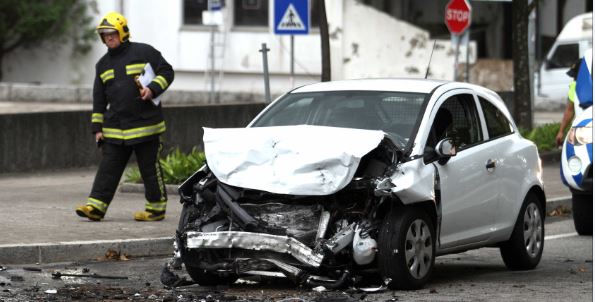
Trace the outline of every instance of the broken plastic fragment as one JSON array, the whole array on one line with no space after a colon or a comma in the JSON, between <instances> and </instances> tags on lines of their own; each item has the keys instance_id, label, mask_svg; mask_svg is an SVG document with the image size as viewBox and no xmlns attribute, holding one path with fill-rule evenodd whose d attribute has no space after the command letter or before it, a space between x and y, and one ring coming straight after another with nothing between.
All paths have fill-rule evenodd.
<instances>
[{"instance_id":1,"label":"broken plastic fragment","mask_svg":"<svg viewBox=\"0 0 595 302\"><path fill-rule=\"evenodd\" d=\"M45 293L50 294L57 294L57 290L55 289L49 289L45 291Z\"/></svg>"},{"instance_id":2,"label":"broken plastic fragment","mask_svg":"<svg viewBox=\"0 0 595 302\"><path fill-rule=\"evenodd\" d=\"M318 286L311 289L314 291L319 292L323 292L327 290L324 286Z\"/></svg>"}]
</instances>

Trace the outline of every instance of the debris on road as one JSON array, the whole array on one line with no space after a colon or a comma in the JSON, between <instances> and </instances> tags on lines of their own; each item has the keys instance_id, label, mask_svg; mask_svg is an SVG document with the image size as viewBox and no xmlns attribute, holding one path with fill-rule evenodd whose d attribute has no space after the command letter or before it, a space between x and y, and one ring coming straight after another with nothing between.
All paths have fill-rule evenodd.
<instances>
[{"instance_id":1,"label":"debris on road","mask_svg":"<svg viewBox=\"0 0 595 302\"><path fill-rule=\"evenodd\" d=\"M62 277L87 277L91 278L110 279L128 279L128 277L126 276L112 276L95 274L80 274L62 273L58 271L59 272L56 272L52 273L52 278L55 279L59 279Z\"/></svg>"},{"instance_id":2,"label":"debris on road","mask_svg":"<svg viewBox=\"0 0 595 302\"><path fill-rule=\"evenodd\" d=\"M13 275L9 277L11 278L10 279L11 281L22 282L24 281L24 278L21 276L17 275Z\"/></svg>"},{"instance_id":3,"label":"debris on road","mask_svg":"<svg viewBox=\"0 0 595 302\"><path fill-rule=\"evenodd\" d=\"M45 291L45 293L50 294L57 294L57 290L55 289L49 289Z\"/></svg>"},{"instance_id":4,"label":"debris on road","mask_svg":"<svg viewBox=\"0 0 595 302\"><path fill-rule=\"evenodd\" d=\"M30 271L41 272L42 270L41 268L33 267L23 267L22 269L26 271Z\"/></svg>"}]
</instances>

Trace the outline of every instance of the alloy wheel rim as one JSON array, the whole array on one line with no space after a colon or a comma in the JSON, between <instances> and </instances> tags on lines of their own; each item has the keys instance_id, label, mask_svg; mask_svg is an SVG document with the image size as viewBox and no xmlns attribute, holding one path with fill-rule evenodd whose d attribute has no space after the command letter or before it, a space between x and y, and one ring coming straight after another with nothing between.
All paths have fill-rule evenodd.
<instances>
[{"instance_id":1,"label":"alloy wheel rim","mask_svg":"<svg viewBox=\"0 0 595 302\"><path fill-rule=\"evenodd\" d=\"M405 242L405 258L408 269L411 275L412 276L417 279L421 279L427 275L430 269L433 255L433 244L429 226L421 219L417 219L411 223L407 231Z\"/></svg>"},{"instance_id":2,"label":"alloy wheel rim","mask_svg":"<svg viewBox=\"0 0 595 302\"><path fill-rule=\"evenodd\" d=\"M523 232L524 236L524 242L528 255L533 258L537 257L539 254L543 244L543 227L541 215L539 209L533 202L527 206L524 216Z\"/></svg>"}]
</instances>

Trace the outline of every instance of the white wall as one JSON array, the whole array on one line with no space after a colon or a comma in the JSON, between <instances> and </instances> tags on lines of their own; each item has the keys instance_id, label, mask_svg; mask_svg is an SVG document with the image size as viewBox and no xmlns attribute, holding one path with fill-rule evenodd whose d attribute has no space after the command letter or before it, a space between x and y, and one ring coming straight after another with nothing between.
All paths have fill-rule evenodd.
<instances>
[{"instance_id":1,"label":"white wall","mask_svg":"<svg viewBox=\"0 0 595 302\"><path fill-rule=\"evenodd\" d=\"M428 38L427 32L352 0L326 0L329 29L331 36L331 63L333 79L372 77L407 76L422 77L428 61L432 43ZM132 41L143 42L154 45L173 66L176 71L176 78L171 89L186 90L205 90L209 87L204 72L208 65L209 29L202 26L183 26L182 21L182 0L172 1L150 0L87 0L95 3L94 24L109 11L121 10L128 20ZM224 76L220 86L222 90L262 93L263 89L261 43L266 43L270 50L268 58L272 93L277 94L291 89L289 77L290 63L289 36L274 36L267 28L248 29L235 27L227 21L219 38L226 37L225 49L221 63ZM93 50L85 56L74 58L68 46L19 51L9 56L5 63L5 82L37 82L53 84L73 84L90 86L93 82L95 62L105 53L105 47L97 38L93 44ZM320 37L315 29L310 35L295 37L295 74L294 87L319 81L321 64ZM450 41L441 41L434 53L430 78L452 79L453 52L449 47ZM230 21L233 1L228 1L224 13ZM357 44L357 52L353 51Z\"/></svg>"}]
</instances>

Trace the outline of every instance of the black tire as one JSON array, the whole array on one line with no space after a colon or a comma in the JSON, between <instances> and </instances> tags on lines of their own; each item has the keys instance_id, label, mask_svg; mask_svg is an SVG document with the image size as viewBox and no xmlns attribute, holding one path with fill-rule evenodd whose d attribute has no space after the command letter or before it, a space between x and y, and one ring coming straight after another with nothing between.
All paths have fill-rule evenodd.
<instances>
[{"instance_id":1,"label":"black tire","mask_svg":"<svg viewBox=\"0 0 595 302\"><path fill-rule=\"evenodd\" d=\"M575 228L579 235L592 235L593 231L593 198L592 194L582 194L572 193L572 210Z\"/></svg>"},{"instance_id":2,"label":"black tire","mask_svg":"<svg viewBox=\"0 0 595 302\"><path fill-rule=\"evenodd\" d=\"M393 209L383 220L379 236L378 266L382 277L392 279L388 286L392 289L400 289L409 290L422 288L428 281L433 270L435 258L435 229L431 220L425 212L416 208L403 207Z\"/></svg>"},{"instance_id":3,"label":"black tire","mask_svg":"<svg viewBox=\"0 0 595 302\"><path fill-rule=\"evenodd\" d=\"M205 270L198 267L190 266L186 265L186 270L190 276L198 285L203 286L207 286L226 285L234 283L238 278L237 276L220 276L209 272Z\"/></svg>"},{"instance_id":4,"label":"black tire","mask_svg":"<svg viewBox=\"0 0 595 302\"><path fill-rule=\"evenodd\" d=\"M207 271L197 266L200 261L204 261L208 259L213 259L217 257L214 252L208 252L188 251L181 242L178 242L178 246L181 250L182 259L184 263L186 270L190 276L198 285L205 286L211 286L231 284L237 280L238 276L220 276ZM196 206L188 203L184 203L180 217L178 227L178 231L180 232L184 231L187 225L195 220L200 214Z\"/></svg>"},{"instance_id":5,"label":"black tire","mask_svg":"<svg viewBox=\"0 0 595 302\"><path fill-rule=\"evenodd\" d=\"M537 197L530 193L525 199L519 213L510 239L506 242L500 245L500 252L503 260L508 269L513 270L527 270L534 269L538 264L542 256L544 245L544 222L545 218L543 208Z\"/></svg>"}]
</instances>

